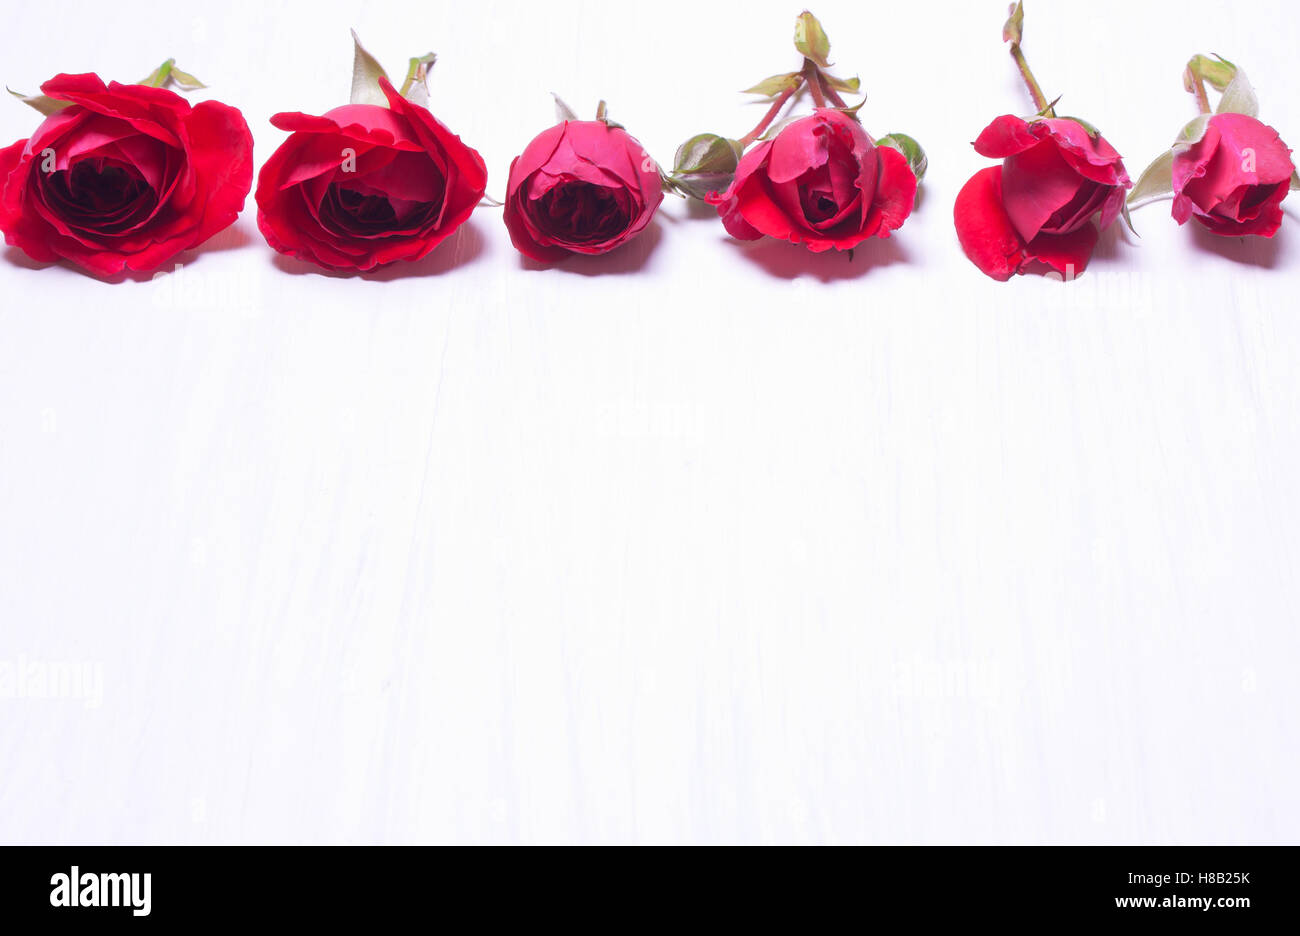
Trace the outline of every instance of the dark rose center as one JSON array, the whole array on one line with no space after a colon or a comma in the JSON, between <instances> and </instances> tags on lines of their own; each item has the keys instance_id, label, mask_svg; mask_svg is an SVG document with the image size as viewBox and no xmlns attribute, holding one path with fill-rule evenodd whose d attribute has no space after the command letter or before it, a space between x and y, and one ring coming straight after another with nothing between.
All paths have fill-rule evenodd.
<instances>
[{"instance_id":1,"label":"dark rose center","mask_svg":"<svg viewBox=\"0 0 1300 936\"><path fill-rule=\"evenodd\" d=\"M335 182L329 185L321 207L322 219L331 221L333 226L345 233L358 236L379 236L418 228L437 215L440 201L413 201L396 198L372 189Z\"/></svg>"},{"instance_id":2,"label":"dark rose center","mask_svg":"<svg viewBox=\"0 0 1300 936\"><path fill-rule=\"evenodd\" d=\"M340 188L338 192L339 201L344 212L360 224L371 225L387 225L396 220L397 214L390 200L386 196L371 194L364 194L348 188Z\"/></svg>"},{"instance_id":3,"label":"dark rose center","mask_svg":"<svg viewBox=\"0 0 1300 936\"><path fill-rule=\"evenodd\" d=\"M46 202L69 223L78 227L104 233L111 233L129 226L155 203L157 195L136 169L102 158L83 158L66 169L42 174L41 181Z\"/></svg>"},{"instance_id":4,"label":"dark rose center","mask_svg":"<svg viewBox=\"0 0 1300 936\"><path fill-rule=\"evenodd\" d=\"M626 230L632 221L627 193L623 190L575 180L558 183L538 199L535 211L535 221L551 236L569 243L598 243L616 236Z\"/></svg>"},{"instance_id":5,"label":"dark rose center","mask_svg":"<svg viewBox=\"0 0 1300 936\"><path fill-rule=\"evenodd\" d=\"M801 201L805 216L808 221L815 224L828 220L838 214L838 207L831 192L826 190L811 190L804 188L801 192Z\"/></svg>"},{"instance_id":6,"label":"dark rose center","mask_svg":"<svg viewBox=\"0 0 1300 936\"><path fill-rule=\"evenodd\" d=\"M800 209L807 224L818 230L828 229L837 217L859 200L862 194L855 184L860 174L860 167L854 153L851 137L830 126L821 130L826 147L826 160L822 164L809 169L799 179L797 185Z\"/></svg>"}]
</instances>

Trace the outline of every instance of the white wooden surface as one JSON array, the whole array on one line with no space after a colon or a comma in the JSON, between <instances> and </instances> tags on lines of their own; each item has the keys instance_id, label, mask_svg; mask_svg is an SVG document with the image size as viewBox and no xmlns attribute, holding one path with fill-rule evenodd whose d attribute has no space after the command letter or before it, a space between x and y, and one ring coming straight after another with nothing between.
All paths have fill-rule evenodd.
<instances>
[{"instance_id":1,"label":"white wooden surface","mask_svg":"<svg viewBox=\"0 0 1300 936\"><path fill-rule=\"evenodd\" d=\"M1174 225L1164 204L1136 214L1142 238L1110 237L1078 283L988 282L961 255L950 220L956 190L984 162L967 144L993 115L1028 110L1000 37L1001 2L905 6L824 0L817 6L845 72L863 75L868 129L915 134L932 158L921 205L896 238L843 257L728 241L720 224L671 200L650 233L621 254L541 272L522 265L491 208L425 263L365 279L326 276L271 254L251 212L170 280L110 285L0 249L0 658L10 676L75 661L93 678L53 699L10 687L0 702L0 840L23 842L1295 842L1300 836L1296 723L1300 533L1300 217L1294 204L1274 242L1221 241ZM735 90L795 64L788 39L797 4L697 2L687 10L573 2L409 5L254 2L215 7L62 3L57 31L40 4L8 9L1 80L27 90L60 69L136 79L170 54L250 119L260 164L283 137L266 119L281 108L319 112L343 102L350 70L349 25L397 72L407 56L435 48L434 110L485 156L498 197L512 156L552 119L551 89L585 112L600 98L662 160L695 131L743 132L759 115ZM1048 93L1103 128L1137 174L1194 110L1178 79L1191 52L1219 51L1251 72L1271 124L1300 140L1293 3L1261 0L1224 17L1221 3L1030 2L1025 47ZM17 103L0 106L0 138L25 137L36 117Z\"/></svg>"}]
</instances>

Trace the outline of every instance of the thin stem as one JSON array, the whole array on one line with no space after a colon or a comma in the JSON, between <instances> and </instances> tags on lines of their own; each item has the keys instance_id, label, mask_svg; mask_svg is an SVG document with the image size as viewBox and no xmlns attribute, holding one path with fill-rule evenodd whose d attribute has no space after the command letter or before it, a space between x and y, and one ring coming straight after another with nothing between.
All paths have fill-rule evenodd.
<instances>
[{"instance_id":1,"label":"thin stem","mask_svg":"<svg viewBox=\"0 0 1300 936\"><path fill-rule=\"evenodd\" d=\"M1211 108L1203 78L1189 66L1185 74L1185 84L1195 96L1199 114L1211 114Z\"/></svg>"},{"instance_id":2,"label":"thin stem","mask_svg":"<svg viewBox=\"0 0 1300 936\"><path fill-rule=\"evenodd\" d=\"M1040 113L1049 109L1049 103L1033 74L1021 49L1019 43L1013 42L1010 47L1010 52L1018 67L1035 105Z\"/></svg>"},{"instance_id":3,"label":"thin stem","mask_svg":"<svg viewBox=\"0 0 1300 936\"><path fill-rule=\"evenodd\" d=\"M774 101L760 122L748 133L736 141L742 149L757 140L765 132L784 106L799 88L802 83L802 77L794 85L780 94Z\"/></svg>"},{"instance_id":4,"label":"thin stem","mask_svg":"<svg viewBox=\"0 0 1300 936\"><path fill-rule=\"evenodd\" d=\"M826 101L820 76L820 72L815 63L805 57L803 71L804 79L812 95L816 107L821 108L826 107Z\"/></svg>"},{"instance_id":5,"label":"thin stem","mask_svg":"<svg viewBox=\"0 0 1300 936\"><path fill-rule=\"evenodd\" d=\"M843 108L847 107L846 103L843 98L831 84L826 75L819 68L817 71L817 78L823 92L831 101L836 107Z\"/></svg>"},{"instance_id":6,"label":"thin stem","mask_svg":"<svg viewBox=\"0 0 1300 936\"><path fill-rule=\"evenodd\" d=\"M400 90L401 96L405 97L416 82L425 83L431 66L436 62L436 54L429 53L424 56L411 58L406 76Z\"/></svg>"}]
</instances>

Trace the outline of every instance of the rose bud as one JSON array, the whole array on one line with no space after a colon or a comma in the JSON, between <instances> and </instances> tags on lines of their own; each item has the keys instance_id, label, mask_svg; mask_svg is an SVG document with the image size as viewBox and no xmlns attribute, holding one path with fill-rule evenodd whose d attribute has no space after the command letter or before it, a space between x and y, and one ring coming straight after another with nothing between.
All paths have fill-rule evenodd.
<instances>
[{"instance_id":1,"label":"rose bud","mask_svg":"<svg viewBox=\"0 0 1300 936\"><path fill-rule=\"evenodd\" d=\"M713 133L702 133L689 139L678 147L670 179L673 189L680 194L699 200L706 200L709 193L727 188L733 180L743 149L738 142Z\"/></svg>"},{"instance_id":2,"label":"rose bud","mask_svg":"<svg viewBox=\"0 0 1300 936\"><path fill-rule=\"evenodd\" d=\"M1125 190L1132 186L1119 154L1100 134L1071 118L1024 119L1008 115L997 118L980 134L973 147L982 155L1003 160L1002 165L981 170L964 185L953 208L958 238L968 257L988 276L1004 281L1039 261L1061 274L1082 273L1098 240L1098 229L1092 220L1099 216L1101 230L1113 223L1123 209Z\"/></svg>"},{"instance_id":3,"label":"rose bud","mask_svg":"<svg viewBox=\"0 0 1300 936\"><path fill-rule=\"evenodd\" d=\"M1291 188L1300 186L1290 151L1276 130L1258 120L1259 102L1243 71L1222 57L1196 54L1188 61L1183 74L1183 89L1194 95L1200 115L1185 126L1172 147L1159 155L1142 174L1127 201L1131 210L1172 195L1172 215L1181 226L1193 217L1210 232L1222 236L1257 235L1271 237L1279 229L1282 219L1280 204ZM1222 93L1217 108L1212 112L1206 85Z\"/></svg>"},{"instance_id":4,"label":"rose bud","mask_svg":"<svg viewBox=\"0 0 1300 936\"><path fill-rule=\"evenodd\" d=\"M197 246L234 222L243 205L252 181L252 137L239 110L212 100L192 106L176 93L161 87L103 81L95 74L61 74L41 85L45 98L28 98L50 114L30 137L0 151L0 226L7 242L41 263L66 259L100 276L156 269L178 253Z\"/></svg>"},{"instance_id":5,"label":"rose bud","mask_svg":"<svg viewBox=\"0 0 1300 936\"><path fill-rule=\"evenodd\" d=\"M293 133L272 155L260 171L256 195L259 229L274 250L333 270L364 271L398 260L419 261L464 223L478 204L486 189L486 169L482 158L424 108L399 94L385 76L377 80L389 105L348 104L320 116L284 112L271 117L273 126Z\"/></svg>"},{"instance_id":6,"label":"rose bud","mask_svg":"<svg viewBox=\"0 0 1300 936\"><path fill-rule=\"evenodd\" d=\"M1253 234L1271 237L1278 229L1282 220L1281 202L1289 192L1294 165L1288 148L1273 128L1248 115L1235 113L1220 113L1209 117L1203 137L1189 147L1176 150L1172 158L1173 216L1180 225L1193 218L1214 234L1229 236Z\"/></svg>"},{"instance_id":7,"label":"rose bud","mask_svg":"<svg viewBox=\"0 0 1300 936\"><path fill-rule=\"evenodd\" d=\"M830 249L849 250L872 236L886 237L901 226L913 208L918 182L906 156L891 146L878 146L854 118L834 108L822 108L785 126L773 139L763 141L745 153L726 192L708 194L706 201L716 206L730 235L747 241L769 236L804 245L814 253Z\"/></svg>"},{"instance_id":8,"label":"rose bud","mask_svg":"<svg viewBox=\"0 0 1300 936\"><path fill-rule=\"evenodd\" d=\"M640 233L651 221L663 198L662 179L658 165L648 156L643 146L625 131L600 119L592 121L566 120L539 134L511 164L504 207L504 220L515 248L536 261L553 262L574 253L598 255L615 249Z\"/></svg>"}]
</instances>

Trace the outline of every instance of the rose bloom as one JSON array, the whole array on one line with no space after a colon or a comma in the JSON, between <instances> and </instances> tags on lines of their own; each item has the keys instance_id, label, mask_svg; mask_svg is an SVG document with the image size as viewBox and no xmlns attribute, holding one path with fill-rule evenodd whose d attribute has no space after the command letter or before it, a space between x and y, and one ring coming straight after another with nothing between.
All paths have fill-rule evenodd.
<instances>
[{"instance_id":1,"label":"rose bloom","mask_svg":"<svg viewBox=\"0 0 1300 936\"><path fill-rule=\"evenodd\" d=\"M293 133L264 164L257 183L258 225L267 242L279 252L335 270L364 271L399 260L415 261L424 257L466 221L485 193L487 173L483 160L423 107L402 97L386 79L379 80L390 106L345 105L318 117L295 112L275 114L272 125Z\"/></svg>"},{"instance_id":2,"label":"rose bloom","mask_svg":"<svg viewBox=\"0 0 1300 936\"><path fill-rule=\"evenodd\" d=\"M1120 156L1102 136L1093 134L1081 124L1069 118L1038 119L1031 122L1009 115L996 118L980 135L973 145L981 155L1003 159L1003 164L978 171L960 191L953 210L958 236L966 255L988 276L1003 281L1039 262L1063 274L1083 272L1100 234L1092 219L1099 216L1102 230L1119 217L1130 182Z\"/></svg>"},{"instance_id":3,"label":"rose bloom","mask_svg":"<svg viewBox=\"0 0 1300 936\"><path fill-rule=\"evenodd\" d=\"M44 95L72 104L45 119L30 137L0 151L0 227L7 241L41 263L66 259L100 276L155 269L180 252L198 245L233 223L242 208L252 181L252 137L239 110L211 100L192 106L173 91L140 85L106 84L95 74L59 75L42 85Z\"/></svg>"},{"instance_id":4,"label":"rose bloom","mask_svg":"<svg viewBox=\"0 0 1300 936\"><path fill-rule=\"evenodd\" d=\"M574 254L600 255L619 247L647 227L664 197L658 165L648 156L643 146L625 131L601 121L565 121L539 134L511 164L504 208L504 220L515 248L528 257L546 263Z\"/></svg>"},{"instance_id":5,"label":"rose bloom","mask_svg":"<svg viewBox=\"0 0 1300 936\"><path fill-rule=\"evenodd\" d=\"M813 115L791 122L772 139L753 147L742 156L730 187L723 193L711 193L706 200L717 207L727 231L736 238L750 240L768 236L803 244L811 251L849 250L871 236L887 237L904 223L913 207L918 182L904 156L892 147L878 147L858 122L838 109L818 109Z\"/></svg>"},{"instance_id":6,"label":"rose bloom","mask_svg":"<svg viewBox=\"0 0 1300 936\"><path fill-rule=\"evenodd\" d=\"M1291 175L1295 171L1290 150L1281 140L1277 131L1250 116L1223 112L1209 118L1204 135L1198 142L1174 154L1172 169L1174 197L1172 213L1180 225L1193 217L1211 232L1225 236L1253 234L1271 237L1279 228L1282 218L1280 203L1289 192Z\"/></svg>"}]
</instances>

